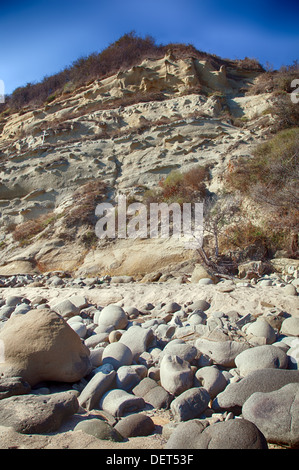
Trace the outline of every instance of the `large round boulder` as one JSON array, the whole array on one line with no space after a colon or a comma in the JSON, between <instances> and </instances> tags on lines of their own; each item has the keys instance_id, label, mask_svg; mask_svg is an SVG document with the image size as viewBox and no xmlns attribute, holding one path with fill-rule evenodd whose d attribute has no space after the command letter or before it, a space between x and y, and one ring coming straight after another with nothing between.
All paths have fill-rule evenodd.
<instances>
[{"instance_id":1,"label":"large round boulder","mask_svg":"<svg viewBox=\"0 0 299 470\"><path fill-rule=\"evenodd\" d=\"M32 386L42 381L76 382L89 373L91 366L89 356L89 349L83 344L78 335L61 316L49 309L35 309L28 312L24 315L17 315L8 320L0 332L0 374L9 377L21 377Z\"/></svg>"},{"instance_id":2,"label":"large round boulder","mask_svg":"<svg viewBox=\"0 0 299 470\"><path fill-rule=\"evenodd\" d=\"M120 306L111 304L103 308L99 315L98 322L99 325L104 325L108 327L112 327L117 330L125 329L128 323L128 319L126 314L124 310Z\"/></svg>"}]
</instances>

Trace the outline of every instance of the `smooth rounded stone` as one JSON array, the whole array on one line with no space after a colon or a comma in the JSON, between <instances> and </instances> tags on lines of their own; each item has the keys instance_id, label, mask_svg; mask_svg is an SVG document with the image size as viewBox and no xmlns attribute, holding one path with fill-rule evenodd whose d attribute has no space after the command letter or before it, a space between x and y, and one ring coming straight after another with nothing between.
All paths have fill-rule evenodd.
<instances>
[{"instance_id":1,"label":"smooth rounded stone","mask_svg":"<svg viewBox=\"0 0 299 470\"><path fill-rule=\"evenodd\" d=\"M93 314L93 317L92 318L94 323L99 326L99 324L98 323L101 312L101 310L97 309L96 309Z\"/></svg>"},{"instance_id":2,"label":"smooth rounded stone","mask_svg":"<svg viewBox=\"0 0 299 470\"><path fill-rule=\"evenodd\" d=\"M5 319L10 318L15 309L15 307L13 306L4 306L0 308L0 320L4 320Z\"/></svg>"},{"instance_id":3,"label":"smooth rounded stone","mask_svg":"<svg viewBox=\"0 0 299 470\"><path fill-rule=\"evenodd\" d=\"M126 314L124 310L118 305L111 304L105 307L104 307L99 316L98 321L98 325L113 326L117 330L121 329L125 329L128 323L128 319ZM95 318L94 321L95 323Z\"/></svg>"},{"instance_id":4,"label":"smooth rounded stone","mask_svg":"<svg viewBox=\"0 0 299 470\"><path fill-rule=\"evenodd\" d=\"M297 295L297 290L295 286L291 284L287 284L284 288L283 290L284 294L289 295Z\"/></svg>"},{"instance_id":5,"label":"smooth rounded stone","mask_svg":"<svg viewBox=\"0 0 299 470\"><path fill-rule=\"evenodd\" d=\"M52 311L53 310L60 315L65 319L67 319L80 313L80 309L73 304L70 300L66 299L65 299L52 307Z\"/></svg>"},{"instance_id":6,"label":"smooth rounded stone","mask_svg":"<svg viewBox=\"0 0 299 470\"><path fill-rule=\"evenodd\" d=\"M194 302L190 305L189 305L188 309L189 313L191 310L191 312L195 310L199 310L204 311L208 310L210 308L210 304L206 301L202 299L203 300L198 300Z\"/></svg>"},{"instance_id":7,"label":"smooth rounded stone","mask_svg":"<svg viewBox=\"0 0 299 470\"><path fill-rule=\"evenodd\" d=\"M81 431L85 433L93 436L101 440L107 440L115 442L123 442L123 436L119 433L117 429L102 419L98 418L90 418L92 419L87 419L80 422L75 426L74 431Z\"/></svg>"},{"instance_id":8,"label":"smooth rounded stone","mask_svg":"<svg viewBox=\"0 0 299 470\"><path fill-rule=\"evenodd\" d=\"M79 407L78 401L75 392L61 392L59 393L53 393L49 395L38 395L30 394L18 396L14 396L1 400L0 415L0 426L6 426L11 427L17 432L24 434L42 434L57 431L60 427L64 420L68 418L77 412Z\"/></svg>"},{"instance_id":9,"label":"smooth rounded stone","mask_svg":"<svg viewBox=\"0 0 299 470\"><path fill-rule=\"evenodd\" d=\"M194 448L199 449L268 449L266 438L256 425L245 419L237 418L224 421L218 422L206 427L200 434L194 437Z\"/></svg>"},{"instance_id":10,"label":"smooth rounded stone","mask_svg":"<svg viewBox=\"0 0 299 470\"><path fill-rule=\"evenodd\" d=\"M30 310L33 308L29 305L24 303L20 303L22 304L17 305L14 310L11 316L17 315L17 314L21 315L25 314Z\"/></svg>"},{"instance_id":11,"label":"smooth rounded stone","mask_svg":"<svg viewBox=\"0 0 299 470\"><path fill-rule=\"evenodd\" d=\"M138 397L143 397L151 390L157 387L158 387L158 385L156 381L148 377L146 377L140 381L140 383L135 386L132 391L133 394Z\"/></svg>"},{"instance_id":12,"label":"smooth rounded stone","mask_svg":"<svg viewBox=\"0 0 299 470\"><path fill-rule=\"evenodd\" d=\"M109 335L108 339L109 343L118 342L122 335L122 332L118 330L114 330L110 332Z\"/></svg>"},{"instance_id":13,"label":"smooth rounded stone","mask_svg":"<svg viewBox=\"0 0 299 470\"><path fill-rule=\"evenodd\" d=\"M122 389L126 391L130 391L143 379L147 376L147 368L143 365L131 365L129 366L122 366L117 370L116 377L116 384L117 388Z\"/></svg>"},{"instance_id":14,"label":"smooth rounded stone","mask_svg":"<svg viewBox=\"0 0 299 470\"><path fill-rule=\"evenodd\" d=\"M194 313L189 317L188 318L187 323L191 325L204 325L206 324L206 320L200 315L196 313Z\"/></svg>"},{"instance_id":15,"label":"smooth rounded stone","mask_svg":"<svg viewBox=\"0 0 299 470\"><path fill-rule=\"evenodd\" d=\"M177 339L170 341L164 348L160 356L161 361L165 354L168 355L175 355L179 357L185 361L188 361L189 363L193 363L200 355L196 347L190 344L186 343L183 340Z\"/></svg>"},{"instance_id":16,"label":"smooth rounded stone","mask_svg":"<svg viewBox=\"0 0 299 470\"><path fill-rule=\"evenodd\" d=\"M0 400L7 398L11 396L27 394L31 392L31 386L26 381L19 377L1 377L0 380Z\"/></svg>"},{"instance_id":17,"label":"smooth rounded stone","mask_svg":"<svg viewBox=\"0 0 299 470\"><path fill-rule=\"evenodd\" d=\"M132 352L134 361L137 361L141 353L145 352L153 340L154 338L154 334L151 328L146 329L139 326L132 326L126 330L123 334L118 343L128 346Z\"/></svg>"},{"instance_id":18,"label":"smooth rounded stone","mask_svg":"<svg viewBox=\"0 0 299 470\"><path fill-rule=\"evenodd\" d=\"M80 338L84 339L86 335L87 331L87 328L85 324L81 322L71 322L70 325L71 328L77 333Z\"/></svg>"},{"instance_id":19,"label":"smooth rounded stone","mask_svg":"<svg viewBox=\"0 0 299 470\"><path fill-rule=\"evenodd\" d=\"M268 368L253 371L236 383L231 383L213 400L212 407L215 411L221 411L225 410L234 412L234 414L240 414L244 403L254 392L261 392L265 393L280 389L281 388L289 383L299 383L299 371L284 369L277 369Z\"/></svg>"},{"instance_id":20,"label":"smooth rounded stone","mask_svg":"<svg viewBox=\"0 0 299 470\"><path fill-rule=\"evenodd\" d=\"M201 319L201 324L206 324L207 316L207 315L204 311L199 309L195 309L190 313L189 314L187 318L188 322L190 322L190 320L193 316L200 317Z\"/></svg>"},{"instance_id":21,"label":"smooth rounded stone","mask_svg":"<svg viewBox=\"0 0 299 470\"><path fill-rule=\"evenodd\" d=\"M36 309L28 311L26 315L18 315L6 321L0 332L0 343L5 347L5 362L0 364L0 374L7 376L20 376L32 386L42 381L74 382L78 381L90 372L91 366L89 355L89 350L82 342L80 338L60 315L48 309Z\"/></svg>"},{"instance_id":22,"label":"smooth rounded stone","mask_svg":"<svg viewBox=\"0 0 299 470\"><path fill-rule=\"evenodd\" d=\"M196 440L201 432L205 429L205 424L201 420L197 419L191 419L186 422L181 422L173 429L169 438L164 448L165 449L183 450L184 449L196 449Z\"/></svg>"},{"instance_id":23,"label":"smooth rounded stone","mask_svg":"<svg viewBox=\"0 0 299 470\"><path fill-rule=\"evenodd\" d=\"M90 351L90 360L92 367L94 367L96 368L102 365L102 357L104 349L104 347L97 347L99 348L95 348Z\"/></svg>"},{"instance_id":24,"label":"smooth rounded stone","mask_svg":"<svg viewBox=\"0 0 299 470\"><path fill-rule=\"evenodd\" d=\"M295 369L295 370L299 369L299 339L295 341L294 341L291 346L286 353L288 357L288 368L291 369Z\"/></svg>"},{"instance_id":25,"label":"smooth rounded stone","mask_svg":"<svg viewBox=\"0 0 299 470\"><path fill-rule=\"evenodd\" d=\"M94 348L101 343L103 343L108 342L108 338L109 336L106 332L102 332L104 333L93 334L87 338L84 339L84 344L89 348Z\"/></svg>"},{"instance_id":26,"label":"smooth rounded stone","mask_svg":"<svg viewBox=\"0 0 299 470\"><path fill-rule=\"evenodd\" d=\"M209 394L205 388L201 387L194 387L186 390L174 399L171 403L170 408L173 414L175 420L180 421L186 421L195 418L199 417L207 408L209 404L211 398Z\"/></svg>"},{"instance_id":27,"label":"smooth rounded stone","mask_svg":"<svg viewBox=\"0 0 299 470\"><path fill-rule=\"evenodd\" d=\"M235 367L235 358L242 352L248 349L249 345L244 342L230 341L213 341L203 338L199 338L195 343L196 348L202 353L210 357L215 364L225 367Z\"/></svg>"},{"instance_id":28,"label":"smooth rounded stone","mask_svg":"<svg viewBox=\"0 0 299 470\"><path fill-rule=\"evenodd\" d=\"M171 394L176 396L193 386L193 372L189 363L186 361L175 355L165 355L162 359L160 366L160 378L161 386L167 391Z\"/></svg>"},{"instance_id":29,"label":"smooth rounded stone","mask_svg":"<svg viewBox=\"0 0 299 470\"><path fill-rule=\"evenodd\" d=\"M140 313L138 309L132 306L128 306L130 307L124 307L124 309L129 319L134 319L138 317Z\"/></svg>"},{"instance_id":30,"label":"smooth rounded stone","mask_svg":"<svg viewBox=\"0 0 299 470\"><path fill-rule=\"evenodd\" d=\"M78 399L79 405L86 409L91 410L97 408L99 401L102 396L110 387L115 377L116 373L111 364L106 364L101 366L94 372L96 372L91 379L84 388L81 393Z\"/></svg>"},{"instance_id":31,"label":"smooth rounded stone","mask_svg":"<svg viewBox=\"0 0 299 470\"><path fill-rule=\"evenodd\" d=\"M132 364L133 358L132 352L130 348L122 343L119 342L115 343L111 343L106 346L103 352L102 361L103 365L108 363L113 365L113 366L116 371L119 367L127 365L128 366Z\"/></svg>"},{"instance_id":32,"label":"smooth rounded stone","mask_svg":"<svg viewBox=\"0 0 299 470\"><path fill-rule=\"evenodd\" d=\"M14 307L23 302L23 297L17 296L8 296L6 300L5 305L7 307Z\"/></svg>"},{"instance_id":33,"label":"smooth rounded stone","mask_svg":"<svg viewBox=\"0 0 299 470\"><path fill-rule=\"evenodd\" d=\"M135 396L123 390L118 389L114 389L105 393L102 397L100 401L100 408L103 410L108 412L114 416L118 418L123 416L128 413L136 412L144 408L145 405L144 398Z\"/></svg>"},{"instance_id":34,"label":"smooth rounded stone","mask_svg":"<svg viewBox=\"0 0 299 470\"><path fill-rule=\"evenodd\" d=\"M280 332L282 335L293 336L299 336L299 317L291 317L287 318L283 321Z\"/></svg>"},{"instance_id":35,"label":"smooth rounded stone","mask_svg":"<svg viewBox=\"0 0 299 470\"><path fill-rule=\"evenodd\" d=\"M264 435L268 442L296 447L299 447L299 383L290 383L279 389L268 393L257 392L251 395L242 407L242 415L257 426Z\"/></svg>"},{"instance_id":36,"label":"smooth rounded stone","mask_svg":"<svg viewBox=\"0 0 299 470\"><path fill-rule=\"evenodd\" d=\"M158 386L153 388L146 393L143 397L144 401L152 406L153 408L158 409L168 409L170 405L170 404L174 398L175 397L165 390L162 386L158 385Z\"/></svg>"},{"instance_id":37,"label":"smooth rounded stone","mask_svg":"<svg viewBox=\"0 0 299 470\"><path fill-rule=\"evenodd\" d=\"M160 367L153 366L149 368L147 374L148 377L156 381L157 383L160 379Z\"/></svg>"},{"instance_id":38,"label":"smooth rounded stone","mask_svg":"<svg viewBox=\"0 0 299 470\"><path fill-rule=\"evenodd\" d=\"M155 429L155 425L152 419L148 416L142 413L137 413L121 418L115 426L115 430L117 431L125 438L141 436L147 436L153 433Z\"/></svg>"},{"instance_id":39,"label":"smooth rounded stone","mask_svg":"<svg viewBox=\"0 0 299 470\"><path fill-rule=\"evenodd\" d=\"M109 327L105 325L98 325L97 327L96 323L93 323L94 327L94 333L97 334L103 333L107 334L107 338L109 338L109 334L113 331L115 331L113 327L111 326Z\"/></svg>"},{"instance_id":40,"label":"smooth rounded stone","mask_svg":"<svg viewBox=\"0 0 299 470\"><path fill-rule=\"evenodd\" d=\"M53 287L58 287L64 284L64 281L58 276L53 276L53 277L49 279L46 281L46 285L51 285Z\"/></svg>"},{"instance_id":41,"label":"smooth rounded stone","mask_svg":"<svg viewBox=\"0 0 299 470\"><path fill-rule=\"evenodd\" d=\"M265 280L262 280L258 282L258 286L265 287L272 286L273 284L272 280L268 279L263 279Z\"/></svg>"},{"instance_id":42,"label":"smooth rounded stone","mask_svg":"<svg viewBox=\"0 0 299 470\"><path fill-rule=\"evenodd\" d=\"M239 371L241 376L246 376L251 372L258 369L275 368L286 369L288 366L288 358L285 352L281 350L281 349L271 345L263 345L261 346L257 346L246 350L240 353L235 359L235 364Z\"/></svg>"},{"instance_id":43,"label":"smooth rounded stone","mask_svg":"<svg viewBox=\"0 0 299 470\"><path fill-rule=\"evenodd\" d=\"M70 318L66 320L69 325L71 325L73 323L79 323L77 322L83 323L83 319L80 315L76 315L72 317L70 317Z\"/></svg>"},{"instance_id":44,"label":"smooth rounded stone","mask_svg":"<svg viewBox=\"0 0 299 470\"><path fill-rule=\"evenodd\" d=\"M175 313L175 312L180 310L181 308L181 306L175 302L171 302L167 304L166 304L164 308L165 312L168 313Z\"/></svg>"},{"instance_id":45,"label":"smooth rounded stone","mask_svg":"<svg viewBox=\"0 0 299 470\"><path fill-rule=\"evenodd\" d=\"M195 375L194 385L204 387L207 391L212 399L213 399L226 388L227 384L227 380L221 371L215 366L207 366L209 367L204 367L198 370Z\"/></svg>"},{"instance_id":46,"label":"smooth rounded stone","mask_svg":"<svg viewBox=\"0 0 299 470\"><path fill-rule=\"evenodd\" d=\"M261 318L258 318L255 322L251 323L246 330L246 335L252 335L257 337L261 337L265 338L266 342L266 344L271 344L275 342L276 340L276 335L275 331L269 323L265 320Z\"/></svg>"},{"instance_id":47,"label":"smooth rounded stone","mask_svg":"<svg viewBox=\"0 0 299 470\"><path fill-rule=\"evenodd\" d=\"M198 285L205 285L214 284L213 280L209 278L203 278L198 281Z\"/></svg>"}]
</instances>

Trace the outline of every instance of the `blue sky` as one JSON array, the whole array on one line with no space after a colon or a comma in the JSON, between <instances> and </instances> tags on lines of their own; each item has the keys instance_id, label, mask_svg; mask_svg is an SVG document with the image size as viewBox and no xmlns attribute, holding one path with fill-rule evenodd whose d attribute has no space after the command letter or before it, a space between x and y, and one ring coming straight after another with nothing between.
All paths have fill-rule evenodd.
<instances>
[{"instance_id":1,"label":"blue sky","mask_svg":"<svg viewBox=\"0 0 299 470\"><path fill-rule=\"evenodd\" d=\"M148 34L154 37L157 44L166 44L170 42L192 43L197 49L231 59L250 57L256 58L264 65L268 62L276 69L285 64L290 64L299 57L299 0L250 0L246 2L238 0L56 0L34 0L28 1L0 0L0 79L4 80L6 94L10 94L14 89L27 83L40 81L44 76L58 72L80 57L101 51L125 33L135 30L138 35L144 36Z\"/></svg>"}]
</instances>

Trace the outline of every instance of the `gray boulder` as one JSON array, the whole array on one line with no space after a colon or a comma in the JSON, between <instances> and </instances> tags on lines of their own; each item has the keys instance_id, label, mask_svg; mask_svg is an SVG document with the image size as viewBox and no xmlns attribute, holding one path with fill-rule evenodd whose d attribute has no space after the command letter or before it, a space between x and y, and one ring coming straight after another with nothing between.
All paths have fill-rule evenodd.
<instances>
[{"instance_id":1,"label":"gray boulder","mask_svg":"<svg viewBox=\"0 0 299 470\"><path fill-rule=\"evenodd\" d=\"M48 395L37 395L31 394L18 396L14 396L1 400L0 415L0 426L6 426L11 427L17 432L25 434L42 434L57 431L60 427L65 419L71 416L78 411L79 405L75 393L71 392L61 392Z\"/></svg>"},{"instance_id":2,"label":"gray boulder","mask_svg":"<svg viewBox=\"0 0 299 470\"><path fill-rule=\"evenodd\" d=\"M91 410L98 407L99 401L102 396L109 388L112 384L116 373L111 364L106 364L93 371L94 373L93 377L89 381L82 391L78 399L79 405L88 410Z\"/></svg>"},{"instance_id":3,"label":"gray boulder","mask_svg":"<svg viewBox=\"0 0 299 470\"><path fill-rule=\"evenodd\" d=\"M132 392L135 396L139 397L143 397L144 396L151 390L157 387L158 387L158 385L156 381L148 377L145 377L140 383L133 388Z\"/></svg>"},{"instance_id":4,"label":"gray boulder","mask_svg":"<svg viewBox=\"0 0 299 470\"><path fill-rule=\"evenodd\" d=\"M200 300L195 301L188 307L188 311L192 312L192 311L196 310L200 310L205 311L209 309L210 308L210 304L206 301L202 299Z\"/></svg>"},{"instance_id":5,"label":"gray boulder","mask_svg":"<svg viewBox=\"0 0 299 470\"><path fill-rule=\"evenodd\" d=\"M295 448L299 446L299 383L291 383L279 389L268 393L257 392L250 396L243 406L242 411L244 418L255 424L265 436L268 442L290 446Z\"/></svg>"},{"instance_id":6,"label":"gray boulder","mask_svg":"<svg viewBox=\"0 0 299 470\"><path fill-rule=\"evenodd\" d=\"M0 400L11 396L27 394L31 392L31 388L30 384L20 377L1 377L0 380Z\"/></svg>"},{"instance_id":7,"label":"gray boulder","mask_svg":"<svg viewBox=\"0 0 299 470\"><path fill-rule=\"evenodd\" d=\"M215 398L218 394L224 390L227 385L227 380L221 371L215 366L209 366L198 369L195 375L194 385L204 387L210 395L211 399Z\"/></svg>"},{"instance_id":8,"label":"gray boulder","mask_svg":"<svg viewBox=\"0 0 299 470\"><path fill-rule=\"evenodd\" d=\"M242 406L251 395L256 392L261 392L265 393L277 390L290 383L299 383L299 371L283 369L262 369L253 371L243 378L238 382L229 384L213 401L212 408L216 411L223 411L225 410L234 412L236 414L240 414L242 410Z\"/></svg>"},{"instance_id":9,"label":"gray boulder","mask_svg":"<svg viewBox=\"0 0 299 470\"><path fill-rule=\"evenodd\" d=\"M200 433L204 430L205 426L203 422L197 419L192 419L185 422L180 422L176 428L172 432L164 448L165 449L196 449L196 442Z\"/></svg>"},{"instance_id":10,"label":"gray boulder","mask_svg":"<svg viewBox=\"0 0 299 470\"><path fill-rule=\"evenodd\" d=\"M131 349L133 356L133 361L137 361L140 355L147 350L154 337L154 334L151 328L143 328L139 326L131 326L128 330L124 332L124 333L118 342L127 346Z\"/></svg>"},{"instance_id":11,"label":"gray boulder","mask_svg":"<svg viewBox=\"0 0 299 470\"><path fill-rule=\"evenodd\" d=\"M235 358L242 352L248 349L249 345L245 342L229 341L213 341L201 338L196 341L195 345L200 352L210 357L216 365L219 365L225 367L235 367Z\"/></svg>"},{"instance_id":12,"label":"gray boulder","mask_svg":"<svg viewBox=\"0 0 299 470\"><path fill-rule=\"evenodd\" d=\"M252 335L256 337L261 337L265 339L266 344L271 344L275 342L276 340L276 334L274 329L267 321L262 318L258 318L255 322L251 323L246 330L246 334L248 335Z\"/></svg>"},{"instance_id":13,"label":"gray boulder","mask_svg":"<svg viewBox=\"0 0 299 470\"><path fill-rule=\"evenodd\" d=\"M80 422L75 426L74 431L82 431L87 434L91 435L101 440L107 440L115 442L123 442L123 436L112 426L108 423L101 419L97 418L93 418L91 419L87 419Z\"/></svg>"},{"instance_id":14,"label":"gray boulder","mask_svg":"<svg viewBox=\"0 0 299 470\"><path fill-rule=\"evenodd\" d=\"M127 365L132 365L133 356L130 348L124 344L118 342L115 343L111 343L106 346L103 352L102 359L102 364L112 364L115 370L122 366Z\"/></svg>"},{"instance_id":15,"label":"gray boulder","mask_svg":"<svg viewBox=\"0 0 299 470\"><path fill-rule=\"evenodd\" d=\"M67 319L80 313L80 309L73 304L70 300L66 299L53 306L52 310L53 310L60 315L65 319Z\"/></svg>"},{"instance_id":16,"label":"gray boulder","mask_svg":"<svg viewBox=\"0 0 299 470\"><path fill-rule=\"evenodd\" d=\"M182 340L178 339L174 339L167 344L160 355L161 359L165 355L174 355L178 356L185 361L192 363L200 354L195 346L192 345L187 343Z\"/></svg>"},{"instance_id":17,"label":"gray boulder","mask_svg":"<svg viewBox=\"0 0 299 470\"><path fill-rule=\"evenodd\" d=\"M144 414L140 413L136 413L125 417L119 420L115 426L115 430L117 431L125 438L141 436L147 436L153 433L155 429L155 425L152 419L148 416Z\"/></svg>"},{"instance_id":18,"label":"gray boulder","mask_svg":"<svg viewBox=\"0 0 299 470\"><path fill-rule=\"evenodd\" d=\"M128 319L126 313L121 307L116 305L111 304L103 308L99 315L97 319L98 324L108 326L106 327L112 326L116 329L125 329L128 323ZM95 322L95 317L94 320Z\"/></svg>"},{"instance_id":19,"label":"gray boulder","mask_svg":"<svg viewBox=\"0 0 299 470\"><path fill-rule=\"evenodd\" d=\"M240 353L235 359L235 364L239 371L241 376L246 376L251 372L258 369L275 368L279 368L283 369L287 368L288 364L288 359L286 353L278 347L270 345L264 345L260 346L257 346L246 350Z\"/></svg>"},{"instance_id":20,"label":"gray boulder","mask_svg":"<svg viewBox=\"0 0 299 470\"><path fill-rule=\"evenodd\" d=\"M117 370L116 377L116 387L127 391L131 391L142 379L146 377L147 373L147 368L143 365L131 365L127 366L122 366Z\"/></svg>"},{"instance_id":21,"label":"gray boulder","mask_svg":"<svg viewBox=\"0 0 299 470\"><path fill-rule=\"evenodd\" d=\"M299 336L299 317L291 317L287 318L283 321L280 332L284 335L295 336Z\"/></svg>"},{"instance_id":22,"label":"gray boulder","mask_svg":"<svg viewBox=\"0 0 299 470\"><path fill-rule=\"evenodd\" d=\"M121 417L128 413L136 412L144 408L145 403L142 397L137 397L122 390L118 389L114 389L105 393L102 397L100 401L100 409L106 411L116 417Z\"/></svg>"},{"instance_id":23,"label":"gray boulder","mask_svg":"<svg viewBox=\"0 0 299 470\"><path fill-rule=\"evenodd\" d=\"M226 421L217 422L205 428L198 436L195 442L194 448L199 449L267 449L268 447L265 437L259 429L259 428L249 421L245 419L236 418Z\"/></svg>"},{"instance_id":24,"label":"gray boulder","mask_svg":"<svg viewBox=\"0 0 299 470\"><path fill-rule=\"evenodd\" d=\"M198 417L205 411L208 406L210 400L210 396L206 390L202 387L191 388L182 393L176 398L171 402L170 408L174 416L177 421L186 421Z\"/></svg>"},{"instance_id":25,"label":"gray boulder","mask_svg":"<svg viewBox=\"0 0 299 470\"><path fill-rule=\"evenodd\" d=\"M175 355L165 355L161 361L160 370L160 378L161 386L171 394L176 396L180 394L191 387L193 383L193 373L190 364L179 357Z\"/></svg>"}]
</instances>

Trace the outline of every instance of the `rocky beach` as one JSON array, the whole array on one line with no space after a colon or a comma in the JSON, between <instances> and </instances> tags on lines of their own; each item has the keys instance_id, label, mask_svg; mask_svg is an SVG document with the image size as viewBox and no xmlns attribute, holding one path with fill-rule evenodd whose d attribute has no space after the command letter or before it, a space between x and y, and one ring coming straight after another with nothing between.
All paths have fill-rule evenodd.
<instances>
[{"instance_id":1,"label":"rocky beach","mask_svg":"<svg viewBox=\"0 0 299 470\"><path fill-rule=\"evenodd\" d=\"M216 283L207 277L194 282L173 280L166 282L137 282L130 277L72 278L61 272L40 275L2 276L0 293L1 397L0 418L1 448L38 449L247 449L297 448L299 444L299 371L299 311L297 270L288 267L289 274L275 273L250 280L245 278L219 279Z\"/></svg>"}]
</instances>

